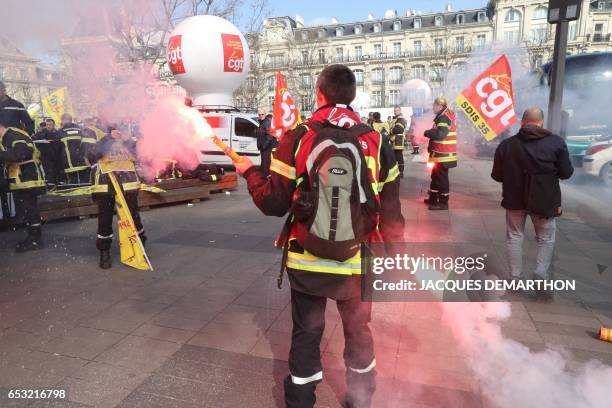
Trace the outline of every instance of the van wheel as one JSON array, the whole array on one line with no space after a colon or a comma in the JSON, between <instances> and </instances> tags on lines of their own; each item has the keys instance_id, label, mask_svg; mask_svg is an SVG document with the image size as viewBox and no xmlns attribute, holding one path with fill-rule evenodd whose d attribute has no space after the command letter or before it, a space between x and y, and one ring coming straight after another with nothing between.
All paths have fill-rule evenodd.
<instances>
[{"instance_id":1,"label":"van wheel","mask_svg":"<svg viewBox=\"0 0 612 408\"><path fill-rule=\"evenodd\" d=\"M612 162L609 162L604 165L603 165L601 170L600 173L600 177L603 183L608 187L612 187Z\"/></svg>"}]
</instances>

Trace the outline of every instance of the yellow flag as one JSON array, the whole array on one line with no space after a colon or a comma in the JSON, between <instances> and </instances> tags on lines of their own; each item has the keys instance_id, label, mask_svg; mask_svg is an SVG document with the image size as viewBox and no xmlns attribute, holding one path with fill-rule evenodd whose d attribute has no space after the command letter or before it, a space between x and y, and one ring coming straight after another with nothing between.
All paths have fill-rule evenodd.
<instances>
[{"instance_id":1,"label":"yellow flag","mask_svg":"<svg viewBox=\"0 0 612 408\"><path fill-rule=\"evenodd\" d=\"M43 106L47 113L56 123L60 123L61 119L61 116L65 113L70 111L68 103L68 99L67 88L63 87L58 89L52 93L42 100Z\"/></svg>"},{"instance_id":2,"label":"yellow flag","mask_svg":"<svg viewBox=\"0 0 612 408\"><path fill-rule=\"evenodd\" d=\"M139 235L135 227L134 222L126 202L124 195L114 174L111 171L108 175L114 187L118 218L118 224L121 262L127 265L140 270L154 270L146 253Z\"/></svg>"}]
</instances>

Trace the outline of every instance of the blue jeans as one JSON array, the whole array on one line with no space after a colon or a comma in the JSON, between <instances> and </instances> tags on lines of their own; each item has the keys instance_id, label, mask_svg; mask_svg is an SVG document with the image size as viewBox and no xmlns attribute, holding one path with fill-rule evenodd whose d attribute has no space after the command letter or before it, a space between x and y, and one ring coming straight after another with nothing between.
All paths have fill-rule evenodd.
<instances>
[{"instance_id":1,"label":"blue jeans","mask_svg":"<svg viewBox=\"0 0 612 408\"><path fill-rule=\"evenodd\" d=\"M549 271L553 254L555 241L556 223L555 218L548 218L531 214L530 217L534 226L536 237L537 247L536 268L534 272L534 279L546 279L550 278ZM507 229L506 240L511 273L513 277L521 277L523 262L522 246L524 238L525 222L528 214L523 210L506 210L506 225Z\"/></svg>"}]
</instances>

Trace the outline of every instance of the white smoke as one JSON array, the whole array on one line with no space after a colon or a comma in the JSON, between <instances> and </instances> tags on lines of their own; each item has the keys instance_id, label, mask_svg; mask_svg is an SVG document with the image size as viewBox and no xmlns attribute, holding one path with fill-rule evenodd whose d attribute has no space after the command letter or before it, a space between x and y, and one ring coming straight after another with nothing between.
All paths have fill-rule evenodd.
<instances>
[{"instance_id":1,"label":"white smoke","mask_svg":"<svg viewBox=\"0 0 612 408\"><path fill-rule=\"evenodd\" d=\"M469 356L473 356L469 361L473 373L480 385L486 403L498 408L523 407L554 408L567 407L601 408L609 407L612 400L610 389L612 382L612 368L594 360L570 371L568 365L569 352L548 349L538 352L530 351L528 347L503 336L500 324L511 315L509 303L443 303L443 322L449 326L460 345Z\"/></svg>"}]
</instances>

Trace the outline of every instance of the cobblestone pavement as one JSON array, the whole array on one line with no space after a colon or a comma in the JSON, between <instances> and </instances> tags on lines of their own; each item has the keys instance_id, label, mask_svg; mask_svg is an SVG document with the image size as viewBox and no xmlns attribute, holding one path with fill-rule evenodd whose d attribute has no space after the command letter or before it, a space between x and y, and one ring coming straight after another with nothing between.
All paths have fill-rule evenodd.
<instances>
[{"instance_id":1,"label":"cobblestone pavement","mask_svg":"<svg viewBox=\"0 0 612 408\"><path fill-rule=\"evenodd\" d=\"M66 402L0 400L1 407L282 407L282 380L286 374L291 324L288 287L275 288L280 255L271 245L283 220L264 217L254 208L242 183L238 191L214 196L207 202L151 210L142 214L149 238L148 250L156 271L142 272L120 266L116 247L113 270L98 270L95 246L95 219L47 224L43 232L48 246L44 251L17 256L11 252L19 234L5 232L0 235L0 387L39 388L64 388L69 392ZM502 333L535 351L563 347L571 352L567 358L569 369L593 358L612 367L612 344L594 338L600 326L612 327L612 272L611 227L604 222L585 222L581 194L571 185L565 189L566 215L560 219L554 265L556 277L578 280L577 292L558 296L554 303L518 302L512 304L512 316L502 324ZM442 307L438 303L374 303L372 321L378 364L378 385L374 407L489 407L482 381L469 369L475 356L462 349L448 326L442 323ZM500 274L507 273L503 263L505 216L499 205L499 186L489 179L490 161L464 161L451 174L453 193L449 212L429 212L420 201L428 185L422 163L409 163L402 184L402 202L409 242L469 242L498 257ZM336 307L329 301L322 350L324 380L317 389L318 407L338 407L344 389L343 335ZM525 250L531 264L535 253L531 247Z\"/></svg>"}]
</instances>

